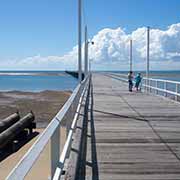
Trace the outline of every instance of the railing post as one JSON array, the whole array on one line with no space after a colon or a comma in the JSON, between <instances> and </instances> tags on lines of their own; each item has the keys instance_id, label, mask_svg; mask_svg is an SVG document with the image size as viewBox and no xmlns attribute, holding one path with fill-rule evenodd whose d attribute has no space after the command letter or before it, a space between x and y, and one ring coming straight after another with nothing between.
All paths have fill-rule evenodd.
<instances>
[{"instance_id":1,"label":"railing post","mask_svg":"<svg viewBox=\"0 0 180 180\"><path fill-rule=\"evenodd\" d=\"M176 82L176 93L178 93L178 84ZM175 100L178 101L178 95L175 95Z\"/></svg>"},{"instance_id":2,"label":"railing post","mask_svg":"<svg viewBox=\"0 0 180 180\"><path fill-rule=\"evenodd\" d=\"M145 85L145 90L147 93L147 79L146 77L145 83L146 87Z\"/></svg>"},{"instance_id":3,"label":"railing post","mask_svg":"<svg viewBox=\"0 0 180 180\"><path fill-rule=\"evenodd\" d=\"M70 131L72 121L73 119L72 120L73 116L72 105L71 103L71 106L69 110L67 115L65 116L67 116L66 119L66 139L68 137L69 129Z\"/></svg>"},{"instance_id":4,"label":"railing post","mask_svg":"<svg viewBox=\"0 0 180 180\"><path fill-rule=\"evenodd\" d=\"M149 79L147 79L147 93L149 93Z\"/></svg>"},{"instance_id":5,"label":"railing post","mask_svg":"<svg viewBox=\"0 0 180 180\"><path fill-rule=\"evenodd\" d=\"M54 132L54 133L51 138L51 178L52 180L56 169L59 164L60 152L60 125L59 125Z\"/></svg>"},{"instance_id":6,"label":"railing post","mask_svg":"<svg viewBox=\"0 0 180 180\"><path fill-rule=\"evenodd\" d=\"M164 96L167 97L167 91L166 93L167 87L167 82L165 80L164 84L164 88L165 92L164 91Z\"/></svg>"},{"instance_id":7,"label":"railing post","mask_svg":"<svg viewBox=\"0 0 180 180\"><path fill-rule=\"evenodd\" d=\"M156 79L155 83L156 81L155 87L158 88L158 81ZM156 94L158 94L158 90L156 88Z\"/></svg>"},{"instance_id":8,"label":"railing post","mask_svg":"<svg viewBox=\"0 0 180 180\"><path fill-rule=\"evenodd\" d=\"M67 139L69 132L70 131L73 118L74 114L73 111L74 113L73 108L74 108L73 105L73 103L70 108L70 113L69 111L70 115L69 115L67 120L68 122L66 126L66 139ZM66 158L69 158L71 147L70 145L68 148L68 149L67 153Z\"/></svg>"}]
</instances>

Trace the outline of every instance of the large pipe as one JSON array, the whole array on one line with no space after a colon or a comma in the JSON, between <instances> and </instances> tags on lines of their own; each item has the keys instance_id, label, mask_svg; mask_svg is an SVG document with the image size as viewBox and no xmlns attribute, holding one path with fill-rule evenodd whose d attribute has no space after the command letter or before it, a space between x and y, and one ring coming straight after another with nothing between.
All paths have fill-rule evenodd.
<instances>
[{"instance_id":1,"label":"large pipe","mask_svg":"<svg viewBox=\"0 0 180 180\"><path fill-rule=\"evenodd\" d=\"M12 125L16 123L18 120L19 122L20 117L19 112L17 112L0 121L0 133L7 129Z\"/></svg>"},{"instance_id":2,"label":"large pipe","mask_svg":"<svg viewBox=\"0 0 180 180\"><path fill-rule=\"evenodd\" d=\"M33 113L31 112L29 113L25 116L22 118L17 122L7 129L0 134L0 148L3 148L4 147L9 143L14 140L17 135L19 134L26 128L32 129L32 124L35 118Z\"/></svg>"}]
</instances>

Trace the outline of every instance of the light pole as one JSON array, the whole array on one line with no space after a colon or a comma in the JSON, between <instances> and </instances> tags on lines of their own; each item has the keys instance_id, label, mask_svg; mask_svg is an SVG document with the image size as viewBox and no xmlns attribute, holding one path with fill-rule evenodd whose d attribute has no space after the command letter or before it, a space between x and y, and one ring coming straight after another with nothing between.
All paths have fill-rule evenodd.
<instances>
[{"instance_id":1,"label":"light pole","mask_svg":"<svg viewBox=\"0 0 180 180\"><path fill-rule=\"evenodd\" d=\"M130 71L132 71L132 39L130 39Z\"/></svg>"},{"instance_id":2,"label":"light pole","mask_svg":"<svg viewBox=\"0 0 180 180\"><path fill-rule=\"evenodd\" d=\"M94 42L92 41L87 41L87 45L85 46L87 46L86 50L87 54L86 52L87 56L87 65L88 63L88 59L89 59L88 54L89 50L88 52L89 48L89 44L90 42L93 46L94 44ZM90 67L91 69L91 63L90 62L92 59L89 60L89 73L91 71Z\"/></svg>"},{"instance_id":3,"label":"light pole","mask_svg":"<svg viewBox=\"0 0 180 180\"><path fill-rule=\"evenodd\" d=\"M148 25L147 30L147 61L146 74L146 79L147 77L146 82L147 87L149 84L149 51L150 37L150 28ZM147 89L148 91L148 88Z\"/></svg>"},{"instance_id":4,"label":"light pole","mask_svg":"<svg viewBox=\"0 0 180 180\"><path fill-rule=\"evenodd\" d=\"M85 26L85 37L84 50L84 75L87 76L88 70L88 56L87 58L88 52L88 47L87 34L87 26Z\"/></svg>"},{"instance_id":5,"label":"light pole","mask_svg":"<svg viewBox=\"0 0 180 180\"><path fill-rule=\"evenodd\" d=\"M89 73L91 73L91 65L92 59L89 59Z\"/></svg>"},{"instance_id":6,"label":"light pole","mask_svg":"<svg viewBox=\"0 0 180 180\"><path fill-rule=\"evenodd\" d=\"M82 11L81 4L81 0L78 0L78 78L80 83L82 80L82 68L81 53L81 18L82 14L81 16Z\"/></svg>"}]
</instances>

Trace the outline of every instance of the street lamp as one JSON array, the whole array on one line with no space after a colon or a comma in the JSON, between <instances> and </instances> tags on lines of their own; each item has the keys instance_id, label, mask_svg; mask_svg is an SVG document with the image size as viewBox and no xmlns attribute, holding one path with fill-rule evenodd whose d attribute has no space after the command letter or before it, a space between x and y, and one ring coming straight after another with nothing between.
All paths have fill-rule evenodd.
<instances>
[{"instance_id":1,"label":"street lamp","mask_svg":"<svg viewBox=\"0 0 180 180\"><path fill-rule=\"evenodd\" d=\"M89 73L91 73L91 63L93 60L94 59L89 59Z\"/></svg>"},{"instance_id":2,"label":"street lamp","mask_svg":"<svg viewBox=\"0 0 180 180\"><path fill-rule=\"evenodd\" d=\"M94 45L94 41L87 41L87 46L86 44L87 50L86 48L87 56L87 63L88 61L88 56L89 44ZM91 65L90 61L92 61L92 59L89 59L89 73L91 71L90 67L91 69Z\"/></svg>"},{"instance_id":3,"label":"street lamp","mask_svg":"<svg viewBox=\"0 0 180 180\"><path fill-rule=\"evenodd\" d=\"M149 85L149 53L150 39L150 28L148 25L147 30L147 61L146 74L146 86L150 86ZM146 88L147 90L147 92L149 88L148 87Z\"/></svg>"},{"instance_id":4,"label":"street lamp","mask_svg":"<svg viewBox=\"0 0 180 180\"><path fill-rule=\"evenodd\" d=\"M87 26L85 26L85 38L84 53L84 75L87 76L88 72L88 45L90 44L94 45L94 42L92 41L88 41L87 37L88 35L87 36L88 33Z\"/></svg>"},{"instance_id":5,"label":"street lamp","mask_svg":"<svg viewBox=\"0 0 180 180\"><path fill-rule=\"evenodd\" d=\"M130 71L132 71L132 39L130 39L130 47L129 51L130 50L129 54L130 58L129 56L130 66Z\"/></svg>"},{"instance_id":6,"label":"street lamp","mask_svg":"<svg viewBox=\"0 0 180 180\"><path fill-rule=\"evenodd\" d=\"M78 0L78 78L80 83L82 80L82 69L81 65L82 67L81 62L82 64L81 55L81 36L82 30L81 32L82 16L81 18L82 14L82 0Z\"/></svg>"}]
</instances>

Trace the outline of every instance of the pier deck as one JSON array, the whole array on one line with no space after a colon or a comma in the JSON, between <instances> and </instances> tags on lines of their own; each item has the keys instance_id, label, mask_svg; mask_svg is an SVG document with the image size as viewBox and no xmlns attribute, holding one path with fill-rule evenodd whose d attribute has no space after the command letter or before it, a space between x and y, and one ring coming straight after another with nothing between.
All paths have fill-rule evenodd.
<instances>
[{"instance_id":1,"label":"pier deck","mask_svg":"<svg viewBox=\"0 0 180 180\"><path fill-rule=\"evenodd\" d=\"M102 180L180 180L180 104L158 96L134 92L131 93L127 91L127 84L102 74L93 74L93 99L94 103L92 111L90 114L90 121L88 121L87 146L85 169L85 179ZM79 176L84 179L82 174Z\"/></svg>"}]
</instances>

